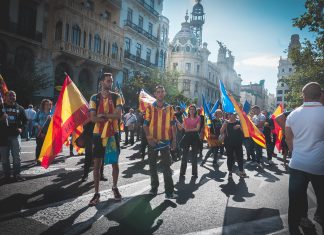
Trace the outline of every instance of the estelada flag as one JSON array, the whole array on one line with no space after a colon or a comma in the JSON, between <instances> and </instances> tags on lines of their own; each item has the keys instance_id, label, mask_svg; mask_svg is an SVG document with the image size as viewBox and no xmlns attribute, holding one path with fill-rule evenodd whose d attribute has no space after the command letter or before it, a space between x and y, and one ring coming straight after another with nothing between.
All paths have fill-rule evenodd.
<instances>
[{"instance_id":1,"label":"estelada flag","mask_svg":"<svg viewBox=\"0 0 324 235\"><path fill-rule=\"evenodd\" d=\"M281 102L274 112L271 116L272 121L273 119L274 127L274 132L277 136L275 145L278 151L282 150L281 149L281 143L283 135L282 130L282 129L275 120L277 116L278 116L283 113L283 106Z\"/></svg>"},{"instance_id":2,"label":"estelada flag","mask_svg":"<svg viewBox=\"0 0 324 235\"><path fill-rule=\"evenodd\" d=\"M147 107L148 107L148 105L153 103L157 100L155 98L150 95L145 91L143 90L145 89L142 89L139 95L139 109L141 113L145 112Z\"/></svg>"},{"instance_id":3,"label":"estelada flag","mask_svg":"<svg viewBox=\"0 0 324 235\"><path fill-rule=\"evenodd\" d=\"M5 95L8 91L7 85L6 84L1 74L0 75L0 90L2 97L5 97Z\"/></svg>"},{"instance_id":4,"label":"estelada flag","mask_svg":"<svg viewBox=\"0 0 324 235\"><path fill-rule=\"evenodd\" d=\"M44 168L48 168L52 161L54 160L56 156L61 150L64 143L70 135L76 128L84 123L88 118L88 114L89 110L87 102L78 89L72 81L68 75L67 75L63 85L57 102L55 111L49 125L41 151L39 158L39 160Z\"/></svg>"},{"instance_id":5,"label":"estelada flag","mask_svg":"<svg viewBox=\"0 0 324 235\"><path fill-rule=\"evenodd\" d=\"M251 137L254 141L256 143L261 146L261 147L266 148L266 143L264 134L258 129L247 115L238 104L237 102L231 94L228 94L228 96L233 105L236 112L239 116L241 125L244 135L244 137Z\"/></svg>"}]
</instances>

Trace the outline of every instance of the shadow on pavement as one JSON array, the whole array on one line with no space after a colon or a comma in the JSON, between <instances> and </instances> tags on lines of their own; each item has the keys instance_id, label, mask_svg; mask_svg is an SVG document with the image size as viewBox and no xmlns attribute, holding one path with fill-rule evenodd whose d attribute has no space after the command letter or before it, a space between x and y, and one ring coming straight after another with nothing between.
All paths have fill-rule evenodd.
<instances>
[{"instance_id":1,"label":"shadow on pavement","mask_svg":"<svg viewBox=\"0 0 324 235\"><path fill-rule=\"evenodd\" d=\"M243 198L248 197L252 197L256 195L253 193L249 193L247 185L244 178L240 178L238 183L237 185L233 179L229 179L227 184L224 184L220 185L221 191L228 197L233 194L233 198L232 199L237 202L243 202L246 200Z\"/></svg>"},{"instance_id":2,"label":"shadow on pavement","mask_svg":"<svg viewBox=\"0 0 324 235\"><path fill-rule=\"evenodd\" d=\"M106 214L107 219L118 222L119 224L118 226L110 227L105 234L139 234L143 235L147 234L151 234L158 230L162 224L164 220L157 220L156 224L155 221L168 207L176 208L177 204L168 200L163 201L160 205L153 209L150 203L153 197L149 195L140 195L118 208L118 209L107 215Z\"/></svg>"}]
</instances>

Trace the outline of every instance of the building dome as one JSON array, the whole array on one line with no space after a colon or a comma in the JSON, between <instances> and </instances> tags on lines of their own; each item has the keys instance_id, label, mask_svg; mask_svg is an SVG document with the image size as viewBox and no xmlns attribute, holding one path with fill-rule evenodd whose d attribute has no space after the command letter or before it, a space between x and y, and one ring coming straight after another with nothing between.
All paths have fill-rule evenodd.
<instances>
[{"instance_id":1,"label":"building dome","mask_svg":"<svg viewBox=\"0 0 324 235\"><path fill-rule=\"evenodd\" d=\"M182 26L181 30L176 34L173 40L173 44L175 44L178 39L179 43L183 45L187 43L188 39L190 41L193 46L197 46L197 40L193 32L190 27L190 23L188 21L187 23L188 17L188 15L186 15L185 20L186 18L186 22L184 22L181 24Z\"/></svg>"}]
</instances>

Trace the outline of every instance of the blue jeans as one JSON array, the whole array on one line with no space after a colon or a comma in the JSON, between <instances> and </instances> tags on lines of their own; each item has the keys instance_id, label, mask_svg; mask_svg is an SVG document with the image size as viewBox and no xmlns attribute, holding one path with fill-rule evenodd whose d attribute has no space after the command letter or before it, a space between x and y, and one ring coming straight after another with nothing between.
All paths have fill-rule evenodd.
<instances>
[{"instance_id":1,"label":"blue jeans","mask_svg":"<svg viewBox=\"0 0 324 235\"><path fill-rule=\"evenodd\" d=\"M262 147L254 142L254 147L255 153L255 155L253 150L253 152L252 159L258 163L260 163L260 162L262 158Z\"/></svg>"},{"instance_id":2,"label":"blue jeans","mask_svg":"<svg viewBox=\"0 0 324 235\"><path fill-rule=\"evenodd\" d=\"M10 159L9 161L10 151L13 158L13 165L14 175L19 175L21 170L21 165L20 154L21 146L20 148L21 143L21 139L20 135L16 136L12 136L8 137L8 145L6 146L1 146L0 149L0 153L2 160L2 164L4 173L6 177L10 177Z\"/></svg>"},{"instance_id":3,"label":"blue jeans","mask_svg":"<svg viewBox=\"0 0 324 235\"><path fill-rule=\"evenodd\" d=\"M308 173L295 169L289 168L289 172L290 176L289 181L289 201L288 218L289 230L291 234L297 233L301 217L307 216L308 207L307 194L307 190L309 182L311 182L317 199L317 211L320 217L323 219L324 205L324 175L316 175Z\"/></svg>"}]
</instances>

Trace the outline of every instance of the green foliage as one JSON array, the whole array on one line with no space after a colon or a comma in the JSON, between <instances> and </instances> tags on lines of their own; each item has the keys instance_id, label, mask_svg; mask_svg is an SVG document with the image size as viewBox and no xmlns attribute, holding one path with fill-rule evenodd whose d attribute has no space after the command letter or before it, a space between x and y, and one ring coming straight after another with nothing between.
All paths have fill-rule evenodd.
<instances>
[{"instance_id":1,"label":"green foliage","mask_svg":"<svg viewBox=\"0 0 324 235\"><path fill-rule=\"evenodd\" d=\"M191 100L182 95L184 94L179 92L177 87L178 81L179 73L175 71L168 71L162 72L156 69L154 70L148 70L143 73L142 74L138 73L134 76L128 79L123 86L122 89L126 104L126 106L134 107L138 107L138 97L141 90L143 87L147 91L152 95L153 95L155 87L160 84L164 86L166 90L167 95L166 96L166 101L172 104L177 105L179 101L182 101L190 104Z\"/></svg>"},{"instance_id":2,"label":"green foliage","mask_svg":"<svg viewBox=\"0 0 324 235\"><path fill-rule=\"evenodd\" d=\"M293 62L295 73L291 76L285 79L285 81L290 88L287 99L288 101L288 108L294 108L302 104L301 89L302 91L303 86L310 82L318 82L324 88L324 16L322 12L324 4L324 0L307 0L305 4L306 12L300 17L293 19L293 25L301 29L307 28L311 32L313 32L316 36L315 42L306 39L300 50L292 50L290 58Z\"/></svg>"}]
</instances>

